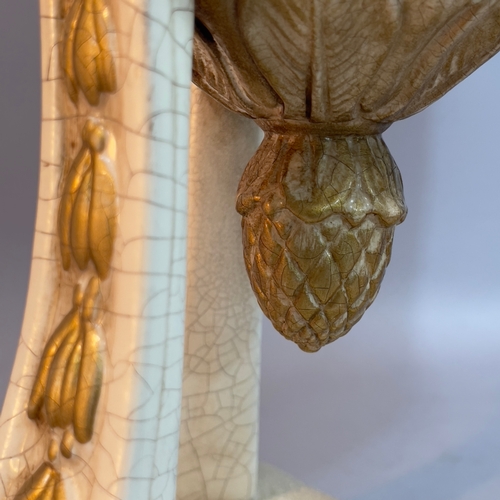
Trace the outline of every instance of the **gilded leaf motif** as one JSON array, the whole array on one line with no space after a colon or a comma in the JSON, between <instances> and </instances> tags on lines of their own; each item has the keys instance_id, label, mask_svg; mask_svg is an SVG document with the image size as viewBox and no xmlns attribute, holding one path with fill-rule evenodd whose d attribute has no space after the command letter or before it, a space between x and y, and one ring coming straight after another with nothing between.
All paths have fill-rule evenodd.
<instances>
[{"instance_id":1,"label":"gilded leaf motif","mask_svg":"<svg viewBox=\"0 0 500 500\"><path fill-rule=\"evenodd\" d=\"M108 275L112 256L117 224L117 216L116 193L109 160L103 153L107 140L108 133L100 123L88 119L82 133L82 148L72 166L65 182L60 204L58 225L61 253L64 269L69 269L72 255L80 270L86 269L90 259L94 264L98 274L103 280Z\"/></svg>"},{"instance_id":2,"label":"gilded leaf motif","mask_svg":"<svg viewBox=\"0 0 500 500\"><path fill-rule=\"evenodd\" d=\"M84 177L77 195L73 209L71 221L71 246L75 260L81 270L86 269L89 259L88 234L87 229L88 225L91 195L92 169L89 169Z\"/></svg>"},{"instance_id":3,"label":"gilded leaf motif","mask_svg":"<svg viewBox=\"0 0 500 500\"><path fill-rule=\"evenodd\" d=\"M92 200L90 209L89 226L89 242L90 254L95 265L98 273L103 279L107 276L112 255L114 238L116 233L117 211L115 201L115 192L113 179L108 171L106 163L103 159L96 158L94 166L94 173L92 191Z\"/></svg>"},{"instance_id":4,"label":"gilded leaf motif","mask_svg":"<svg viewBox=\"0 0 500 500\"><path fill-rule=\"evenodd\" d=\"M50 370L53 361L60 347L68 336L73 332L79 330L79 314L78 310L82 300L82 295L78 287L74 291L73 307L61 322L54 332L47 343L43 352L39 367L31 394L28 406L28 414L29 418L34 419L38 418L43 404Z\"/></svg>"},{"instance_id":5,"label":"gilded leaf motif","mask_svg":"<svg viewBox=\"0 0 500 500\"><path fill-rule=\"evenodd\" d=\"M62 63L66 86L71 100L76 103L78 99L78 84L75 73L74 62L74 50L76 29L78 21L83 5L81 0L75 0L66 18L66 24L64 32Z\"/></svg>"},{"instance_id":6,"label":"gilded leaf motif","mask_svg":"<svg viewBox=\"0 0 500 500\"><path fill-rule=\"evenodd\" d=\"M61 394L64 377L69 361L71 354L80 335L80 329L75 329L66 337L53 359L50 369L45 394L45 407L47 414L47 418L48 422L51 427L62 427L61 410Z\"/></svg>"},{"instance_id":7,"label":"gilded leaf motif","mask_svg":"<svg viewBox=\"0 0 500 500\"><path fill-rule=\"evenodd\" d=\"M60 446L63 456L70 457L73 439L85 444L92 438L95 418L102 384L103 366L104 338L99 324L100 318L99 311L101 297L99 279L94 277L89 281L83 298L79 286L75 287L73 307L56 329L46 345L35 380L28 409L28 418L48 421L49 427L66 429ZM72 433L68 430L73 426Z\"/></svg>"},{"instance_id":8,"label":"gilded leaf motif","mask_svg":"<svg viewBox=\"0 0 500 500\"><path fill-rule=\"evenodd\" d=\"M77 102L79 89L81 90L91 105L98 105L101 93L111 93L116 91L117 86L115 61L114 57L115 49L115 34L108 5L105 0L75 0L66 18L66 26L64 34L63 65L68 92L73 102Z\"/></svg>"},{"instance_id":9,"label":"gilded leaf motif","mask_svg":"<svg viewBox=\"0 0 500 500\"><path fill-rule=\"evenodd\" d=\"M348 332L374 300L390 257L394 225L402 222L406 214L402 185L398 170L381 137L346 136L333 139L307 135L290 135L267 134L260 147L261 153L268 161L251 160L239 187L237 206L243 216L244 258L251 284L261 308L280 333L306 351L314 352ZM263 165L261 175L254 175L255 164Z\"/></svg>"},{"instance_id":10,"label":"gilded leaf motif","mask_svg":"<svg viewBox=\"0 0 500 500\"><path fill-rule=\"evenodd\" d=\"M86 443L92 438L97 405L99 400L102 384L103 371L102 346L102 340L94 327L89 321L85 321L83 326L84 330L83 335L83 343L80 373L74 406L73 421L74 434L76 439L81 443Z\"/></svg>"},{"instance_id":11,"label":"gilded leaf motif","mask_svg":"<svg viewBox=\"0 0 500 500\"><path fill-rule=\"evenodd\" d=\"M60 238L61 251L64 269L69 269L71 260L71 235L70 230L73 211L84 176L90 171L91 161L91 157L90 150L84 146L80 151L72 165L66 181L60 204L58 222L58 227Z\"/></svg>"},{"instance_id":12,"label":"gilded leaf motif","mask_svg":"<svg viewBox=\"0 0 500 500\"><path fill-rule=\"evenodd\" d=\"M99 53L96 60L97 70L100 88L102 92L114 92L117 86L115 65L113 56L114 46L114 34L111 28L111 18L109 9L104 0L94 0L94 14L96 38L99 48Z\"/></svg>"},{"instance_id":13,"label":"gilded leaf motif","mask_svg":"<svg viewBox=\"0 0 500 500\"><path fill-rule=\"evenodd\" d=\"M14 500L63 500L65 497L59 473L54 468L49 462L44 462L31 477L30 476L22 486L14 498Z\"/></svg>"},{"instance_id":14,"label":"gilded leaf motif","mask_svg":"<svg viewBox=\"0 0 500 500\"><path fill-rule=\"evenodd\" d=\"M77 341L74 345L66 366L62 383L60 398L60 426L64 428L71 424L74 404L77 390L78 378L80 371L83 339L79 337Z\"/></svg>"}]
</instances>

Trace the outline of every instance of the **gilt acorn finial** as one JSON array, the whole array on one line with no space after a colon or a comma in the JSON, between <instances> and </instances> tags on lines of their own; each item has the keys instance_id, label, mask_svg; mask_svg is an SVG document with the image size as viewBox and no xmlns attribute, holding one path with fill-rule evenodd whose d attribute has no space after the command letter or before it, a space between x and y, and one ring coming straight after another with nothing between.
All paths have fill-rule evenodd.
<instances>
[{"instance_id":1,"label":"gilt acorn finial","mask_svg":"<svg viewBox=\"0 0 500 500\"><path fill-rule=\"evenodd\" d=\"M390 258L394 226L403 221L406 215L401 178L396 165L380 136L330 136L268 133L258 151L247 167L240 184L237 206L243 218L244 259L251 284L261 308L277 330L305 351L314 352L348 332L374 300Z\"/></svg>"}]
</instances>

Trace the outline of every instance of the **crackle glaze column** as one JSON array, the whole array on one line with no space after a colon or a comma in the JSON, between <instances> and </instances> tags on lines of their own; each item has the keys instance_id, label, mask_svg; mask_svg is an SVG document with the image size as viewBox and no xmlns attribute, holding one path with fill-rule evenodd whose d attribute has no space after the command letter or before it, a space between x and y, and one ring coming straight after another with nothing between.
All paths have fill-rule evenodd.
<instances>
[{"instance_id":1,"label":"crackle glaze column","mask_svg":"<svg viewBox=\"0 0 500 500\"><path fill-rule=\"evenodd\" d=\"M117 499L140 498L173 500L175 493L181 399L185 298L188 142L193 6L189 0L41 0L43 108L40 186L29 291L20 342L0 422L0 497L17 499Z\"/></svg>"},{"instance_id":2,"label":"crackle glaze column","mask_svg":"<svg viewBox=\"0 0 500 500\"><path fill-rule=\"evenodd\" d=\"M244 168L262 138L262 133L252 121L229 111L194 86L192 90L189 196L188 270L185 351L181 437L179 456L178 500L220 499L243 500L255 498L257 482L257 466L261 315L245 274L240 238L241 227L239 217L234 208L235 191Z\"/></svg>"}]
</instances>

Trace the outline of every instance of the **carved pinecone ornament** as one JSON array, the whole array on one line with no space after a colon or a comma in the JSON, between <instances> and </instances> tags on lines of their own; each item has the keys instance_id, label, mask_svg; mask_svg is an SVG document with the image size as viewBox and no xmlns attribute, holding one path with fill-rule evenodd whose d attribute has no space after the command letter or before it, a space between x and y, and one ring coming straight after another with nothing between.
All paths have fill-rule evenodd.
<instances>
[{"instance_id":1,"label":"carved pinecone ornament","mask_svg":"<svg viewBox=\"0 0 500 500\"><path fill-rule=\"evenodd\" d=\"M242 216L244 257L251 284L261 308L277 330L305 351L314 352L343 335L359 320L376 296L390 257L394 226L404 220L406 213L401 178L397 167L380 136L356 136L334 137L311 135L284 135L268 133L259 150L247 167L240 184L237 208Z\"/></svg>"}]
</instances>

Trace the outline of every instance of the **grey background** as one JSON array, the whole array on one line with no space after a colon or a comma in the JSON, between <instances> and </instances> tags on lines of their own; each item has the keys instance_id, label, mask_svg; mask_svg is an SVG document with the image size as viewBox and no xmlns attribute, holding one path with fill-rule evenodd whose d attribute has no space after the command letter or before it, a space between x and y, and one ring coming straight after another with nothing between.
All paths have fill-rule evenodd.
<instances>
[{"instance_id":1,"label":"grey background","mask_svg":"<svg viewBox=\"0 0 500 500\"><path fill-rule=\"evenodd\" d=\"M436 104L419 115L394 125L384 136L402 171L409 214L405 223L397 229L393 258L377 301L350 334L315 355L307 355L281 337L265 322L263 345L261 431L261 458L282 468L315 487L344 500L491 500L499 497L500 485L500 304L499 169L500 59L496 57ZM29 271L37 191L40 118L38 3L34 0L0 0L0 396L2 400L11 370L22 319Z\"/></svg>"}]
</instances>

